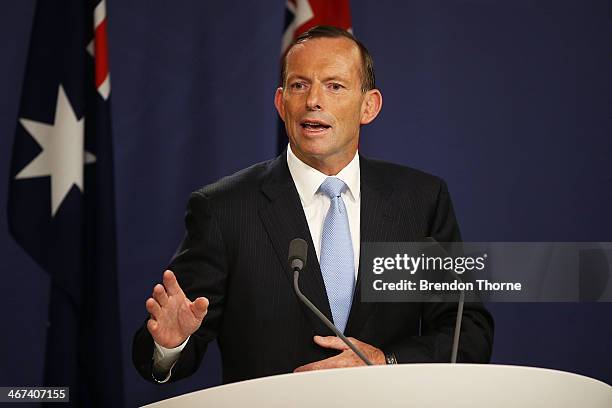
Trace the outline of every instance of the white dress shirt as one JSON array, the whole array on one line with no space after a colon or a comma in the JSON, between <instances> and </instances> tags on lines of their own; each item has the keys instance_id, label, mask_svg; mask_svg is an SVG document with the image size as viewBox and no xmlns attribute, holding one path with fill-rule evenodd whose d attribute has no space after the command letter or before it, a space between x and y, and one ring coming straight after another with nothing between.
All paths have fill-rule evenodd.
<instances>
[{"instance_id":1,"label":"white dress shirt","mask_svg":"<svg viewBox=\"0 0 612 408\"><path fill-rule=\"evenodd\" d=\"M318 191L320 186L328 176L302 162L292 151L289 145L287 151L287 162L290 173L296 187L307 222L318 260L320 261L321 237L325 217L331 204L330 198ZM360 173L359 156L357 152L349 164L345 167L335 176L343 181L348 188L341 196L346 206L353 249L355 270L355 280L357 280L359 263L360 245ZM182 350L188 342L189 338L177 347L169 349L161 346L156 343L153 358L154 373L160 376L164 376L163 380L154 375L155 380L161 383L166 382L170 379L172 369L176 363Z\"/></svg>"},{"instance_id":2,"label":"white dress shirt","mask_svg":"<svg viewBox=\"0 0 612 408\"><path fill-rule=\"evenodd\" d=\"M288 145L287 154L287 162L289 170L297 189L306 218L318 259L320 262L320 255L322 231L325 218L331 204L330 198L318 191L320 186L328 176L302 162L292 151ZM357 152L350 163L335 176L343 181L348 187L342 196L347 212L350 232L353 248L355 271L355 278L357 279L360 245L360 175L359 156Z\"/></svg>"}]
</instances>

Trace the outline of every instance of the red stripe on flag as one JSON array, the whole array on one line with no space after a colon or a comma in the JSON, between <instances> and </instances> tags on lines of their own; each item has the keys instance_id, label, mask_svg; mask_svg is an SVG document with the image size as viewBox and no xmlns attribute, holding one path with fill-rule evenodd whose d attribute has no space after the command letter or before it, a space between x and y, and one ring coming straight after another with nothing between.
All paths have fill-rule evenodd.
<instances>
[{"instance_id":1,"label":"red stripe on flag","mask_svg":"<svg viewBox=\"0 0 612 408\"><path fill-rule=\"evenodd\" d=\"M104 81L108 75L109 70L108 57L107 30L107 20L105 19L95 28L94 41L94 50L95 54L94 58L95 62L95 85L97 89Z\"/></svg>"},{"instance_id":2,"label":"red stripe on flag","mask_svg":"<svg viewBox=\"0 0 612 408\"><path fill-rule=\"evenodd\" d=\"M295 29L294 38L295 38L312 27L320 25L328 25L337 27L346 30L352 27L350 11L349 0L308 0L313 12L314 17Z\"/></svg>"}]
</instances>

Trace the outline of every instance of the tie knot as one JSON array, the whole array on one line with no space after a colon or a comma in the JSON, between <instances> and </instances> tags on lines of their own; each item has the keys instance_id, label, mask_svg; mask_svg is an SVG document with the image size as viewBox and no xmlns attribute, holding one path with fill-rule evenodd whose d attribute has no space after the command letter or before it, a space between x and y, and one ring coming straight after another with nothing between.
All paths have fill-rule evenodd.
<instances>
[{"instance_id":1,"label":"tie knot","mask_svg":"<svg viewBox=\"0 0 612 408\"><path fill-rule=\"evenodd\" d=\"M338 197L347 189L347 185L340 179L336 177L327 177L321 185L319 189L320 191L331 199Z\"/></svg>"}]
</instances>

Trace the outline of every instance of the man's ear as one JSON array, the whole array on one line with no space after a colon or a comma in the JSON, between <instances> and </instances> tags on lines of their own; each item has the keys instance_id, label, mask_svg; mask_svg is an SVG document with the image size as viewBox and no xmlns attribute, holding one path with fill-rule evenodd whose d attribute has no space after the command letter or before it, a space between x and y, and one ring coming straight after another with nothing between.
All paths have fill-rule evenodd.
<instances>
[{"instance_id":1,"label":"man's ear","mask_svg":"<svg viewBox=\"0 0 612 408\"><path fill-rule=\"evenodd\" d=\"M366 92L365 97L362 103L361 115L361 119L360 123L363 125L368 124L374 120L377 116L382 108L382 96L381 92L377 89L373 89Z\"/></svg>"},{"instance_id":2,"label":"man's ear","mask_svg":"<svg viewBox=\"0 0 612 408\"><path fill-rule=\"evenodd\" d=\"M274 104L276 108L279 115L283 121L285 116L284 107L282 102L283 94L283 89L282 87L278 87L275 93L274 100Z\"/></svg>"}]
</instances>

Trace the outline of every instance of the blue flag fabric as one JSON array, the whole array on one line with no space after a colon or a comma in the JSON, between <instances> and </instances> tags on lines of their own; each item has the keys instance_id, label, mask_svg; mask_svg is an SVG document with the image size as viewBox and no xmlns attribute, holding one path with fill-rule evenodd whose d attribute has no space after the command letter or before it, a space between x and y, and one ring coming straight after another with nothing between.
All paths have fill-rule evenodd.
<instances>
[{"instance_id":1,"label":"blue flag fabric","mask_svg":"<svg viewBox=\"0 0 612 408\"><path fill-rule=\"evenodd\" d=\"M71 405L117 407L124 405L121 354L118 285L117 276L112 144L110 122L110 77L108 66L105 1L39 0L34 18L11 164L8 215L11 234L24 250L37 262L50 278L50 297L45 359L44 386L69 386ZM23 296L29 296L24 287Z\"/></svg>"}]
</instances>

